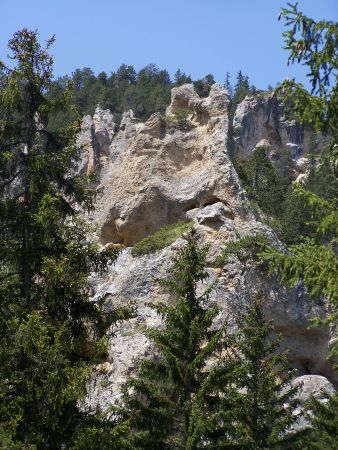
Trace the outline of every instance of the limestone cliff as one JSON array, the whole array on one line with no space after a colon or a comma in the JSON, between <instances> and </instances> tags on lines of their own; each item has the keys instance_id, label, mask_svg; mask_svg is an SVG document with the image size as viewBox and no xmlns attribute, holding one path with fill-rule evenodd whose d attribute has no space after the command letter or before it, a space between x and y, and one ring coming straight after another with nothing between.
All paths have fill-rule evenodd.
<instances>
[{"instance_id":1,"label":"limestone cliff","mask_svg":"<svg viewBox=\"0 0 338 450\"><path fill-rule=\"evenodd\" d=\"M247 300L251 292L259 287L267 294L266 314L274 321L276 329L284 334L283 347L289 349L290 366L297 368L300 375L323 375L336 383L335 374L326 359L331 336L329 327L308 328L311 318L323 315L325 306L314 305L306 295L303 288L287 289L248 262L244 263L233 257L222 271L215 268L214 261L223 245L246 235L265 234L273 245L283 248L271 229L256 218L230 159L229 153L233 143L230 139L229 98L225 89L219 84L213 84L208 98L199 98L191 84L172 89L172 100L165 117L154 113L144 124L135 119L131 111L125 113L116 132L114 118L109 111L97 110L93 119L85 117L79 141L84 149L83 168L91 167L92 161L99 166L99 194L95 212L88 218L95 231L94 238L101 244L123 244L124 248L116 262L103 277L92 279L93 302L104 296L106 310L133 300L137 308L137 316L116 327L110 342L110 358L97 368L88 400L93 406L97 403L105 407L119 396L119 389L128 371L132 370L135 358L153 352L152 346L142 332L145 327L160 326L160 319L146 306L146 302L172 301L157 280L164 277L174 251L183 243L181 239L165 249L146 256L132 257L130 246L165 225L187 218L194 220L201 242L210 244L208 259L209 283L217 281L210 300L220 304L221 312L218 321L231 318L234 308L240 308ZM236 142L244 153L250 151L262 139L269 140L271 145L283 145L284 141L291 142L285 123L271 111L265 111L271 99L255 106L252 99L246 99L239 107L234 120ZM188 110L189 128L184 130L168 128L168 118L183 108Z\"/></svg>"},{"instance_id":2,"label":"limestone cliff","mask_svg":"<svg viewBox=\"0 0 338 450\"><path fill-rule=\"evenodd\" d=\"M288 120L285 116L284 106L278 102L274 94L261 94L254 96L247 96L238 106L234 115L233 128L234 143L237 155L242 158L247 159L255 148L262 145L266 150L267 154L273 162L277 161L284 150L289 150L294 163L295 178L306 173L308 161L308 156L309 152L319 153L329 142L329 137L322 134L317 134L309 126L302 126L294 120Z\"/></svg>"}]
</instances>

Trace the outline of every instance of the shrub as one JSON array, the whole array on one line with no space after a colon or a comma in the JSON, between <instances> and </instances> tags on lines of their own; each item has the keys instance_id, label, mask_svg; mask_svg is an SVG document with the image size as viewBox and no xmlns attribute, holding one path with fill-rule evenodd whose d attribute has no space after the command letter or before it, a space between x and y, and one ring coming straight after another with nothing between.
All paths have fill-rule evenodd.
<instances>
[{"instance_id":1,"label":"shrub","mask_svg":"<svg viewBox=\"0 0 338 450\"><path fill-rule=\"evenodd\" d=\"M189 116L194 112L189 109L182 108L177 111L174 115L168 116L165 118L168 130L173 132L173 131L177 130L184 131L188 131L192 128L191 124L189 120Z\"/></svg>"},{"instance_id":2,"label":"shrub","mask_svg":"<svg viewBox=\"0 0 338 450\"><path fill-rule=\"evenodd\" d=\"M171 244L181 236L184 232L189 230L192 226L192 222L187 222L179 221L179 222L166 226L162 228L158 231L151 235L138 242L133 248L131 252L133 256L138 256L148 254L169 246Z\"/></svg>"}]
</instances>

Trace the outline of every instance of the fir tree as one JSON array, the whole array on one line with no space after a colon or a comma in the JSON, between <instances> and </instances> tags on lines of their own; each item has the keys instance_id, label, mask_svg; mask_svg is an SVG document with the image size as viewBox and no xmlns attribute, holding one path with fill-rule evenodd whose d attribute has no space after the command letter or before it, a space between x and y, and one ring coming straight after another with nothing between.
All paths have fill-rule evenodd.
<instances>
[{"instance_id":1,"label":"fir tree","mask_svg":"<svg viewBox=\"0 0 338 450\"><path fill-rule=\"evenodd\" d=\"M105 331L115 317L103 317L100 307L89 300L88 277L93 272L103 270L117 255L111 252L101 252L87 240L85 227L79 217L80 207L91 209L94 193L87 188L87 180L75 174L73 168L80 151L75 145L75 134L78 129L78 122L52 134L46 127L52 110L61 110L67 102L67 91L50 101L45 95L52 82L52 57L47 53L55 38L48 40L45 49L39 44L37 32L24 29L15 34L8 44L16 64L13 69L5 67L0 96L0 215L0 393L1 402L0 443L11 442L15 446L59 449L70 445L77 433L90 422L90 417L78 405L85 394L87 381L92 367L106 352L104 341Z\"/></svg>"},{"instance_id":2,"label":"fir tree","mask_svg":"<svg viewBox=\"0 0 338 450\"><path fill-rule=\"evenodd\" d=\"M289 29L283 33L285 38L286 48L290 51L289 62L302 62L308 66L312 91L308 92L301 84L297 84L294 80L285 80L278 90L278 95L282 95L284 103L288 105L287 114L305 124L310 124L317 131L329 131L331 140L326 161L325 171L328 167L336 186L337 167L338 119L338 87L337 83L338 39L338 24L324 20L316 22L298 10L297 4L293 5L289 3L287 8L282 8L281 17L286 21L286 25ZM298 195L303 197L317 218L314 223L317 229L315 237L307 239L303 242L290 248L290 254L282 254L272 249L262 254L262 259L269 263L271 272L276 270L282 281L292 286L302 278L314 298L324 295L331 301L333 312L326 320L336 322L338 315L337 311L338 301L337 275L338 271L336 252L338 221L336 198L325 199L321 197L325 188L319 196L306 189L297 187ZM338 354L337 344L332 351ZM312 189L320 187L312 185Z\"/></svg>"},{"instance_id":3,"label":"fir tree","mask_svg":"<svg viewBox=\"0 0 338 450\"><path fill-rule=\"evenodd\" d=\"M201 295L197 295L197 285L205 281L208 275L205 269L206 248L198 248L196 231L192 230L185 236L186 244L175 258L169 277L165 282L171 293L176 296L176 303L172 305L158 304L152 306L163 319L164 329L151 329L147 334L156 346L157 356L150 359L142 359L139 363L136 376L132 376L126 384L121 415L123 419L127 420L131 431L130 442L138 448L149 449L177 449L186 448L194 428L192 424L192 407L197 394L208 374L207 361L212 357L216 357L223 344L223 329L215 330L210 327L219 309L214 306L207 308L210 288Z\"/></svg>"}]
</instances>

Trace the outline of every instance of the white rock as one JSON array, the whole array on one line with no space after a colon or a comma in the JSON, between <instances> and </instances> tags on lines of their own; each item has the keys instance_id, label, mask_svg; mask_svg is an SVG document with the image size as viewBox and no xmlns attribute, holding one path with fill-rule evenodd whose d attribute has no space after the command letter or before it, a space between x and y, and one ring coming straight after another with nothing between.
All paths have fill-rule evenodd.
<instances>
[{"instance_id":1,"label":"white rock","mask_svg":"<svg viewBox=\"0 0 338 450\"><path fill-rule=\"evenodd\" d=\"M221 85L215 84L211 89L209 97L201 99L194 91L192 85L184 85L172 90L172 102L166 113L173 114L180 108L192 109L191 121L192 129L185 132L166 133L165 122L160 114L153 114L145 124L135 120L131 111L124 113L119 130L110 144L108 159L102 163L99 186L103 193L98 197L96 211L88 218L96 230L97 239L104 245L108 243L131 245L165 225L184 219L194 220L199 236L200 243L210 245L207 259L209 278L208 283L218 280L209 300L219 303L220 311L215 327L227 318L234 330L233 318L235 310L242 307L255 289L260 288L268 300L265 307L267 317L273 320L276 330L284 333L283 349L287 349L290 366L295 367L300 374L321 373L337 383L337 377L327 359L328 347L332 335L328 326L309 329L311 319L325 314L325 306L318 306L311 302L300 285L293 289L282 287L276 279L267 275L248 261L242 262L233 256L222 270L215 270L213 262L225 244L247 235L264 234L270 243L283 250L282 245L270 228L257 220L232 164L229 154L229 96ZM88 401L92 406L98 403L105 407L118 398L127 373L133 369L136 358L152 354L155 350L142 331L144 327L161 326L160 318L147 306L148 302L175 301L157 280L166 276L174 251L184 244L180 239L167 248L141 257L132 257L130 248L123 250L116 262L103 277L92 278L93 300L104 298L107 310L133 300L137 309L137 317L118 325L110 342L109 372L105 374L96 373ZM265 126L264 133L243 131L242 142L257 143L266 138L273 147L275 133L264 135L273 123L273 112L268 113L256 99L247 98L242 106L242 126L248 116L252 125ZM270 100L265 102L265 108L273 107ZM255 120L256 112L260 118Z\"/></svg>"}]
</instances>

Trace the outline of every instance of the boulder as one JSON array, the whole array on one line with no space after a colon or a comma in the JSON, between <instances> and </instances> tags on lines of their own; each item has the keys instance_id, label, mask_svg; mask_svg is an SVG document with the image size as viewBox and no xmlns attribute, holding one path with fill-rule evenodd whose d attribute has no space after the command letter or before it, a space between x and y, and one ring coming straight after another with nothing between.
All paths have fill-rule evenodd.
<instances>
[{"instance_id":1,"label":"boulder","mask_svg":"<svg viewBox=\"0 0 338 450\"><path fill-rule=\"evenodd\" d=\"M294 379L292 382L292 386L298 386L299 388L297 395L297 399L299 400L299 405L294 414L298 417L298 421L289 431L299 431L309 427L310 425L308 417L303 413L307 410L306 403L313 397L323 403L327 403L327 395L331 395L334 394L335 390L332 384L324 376L316 375L304 375Z\"/></svg>"}]
</instances>

